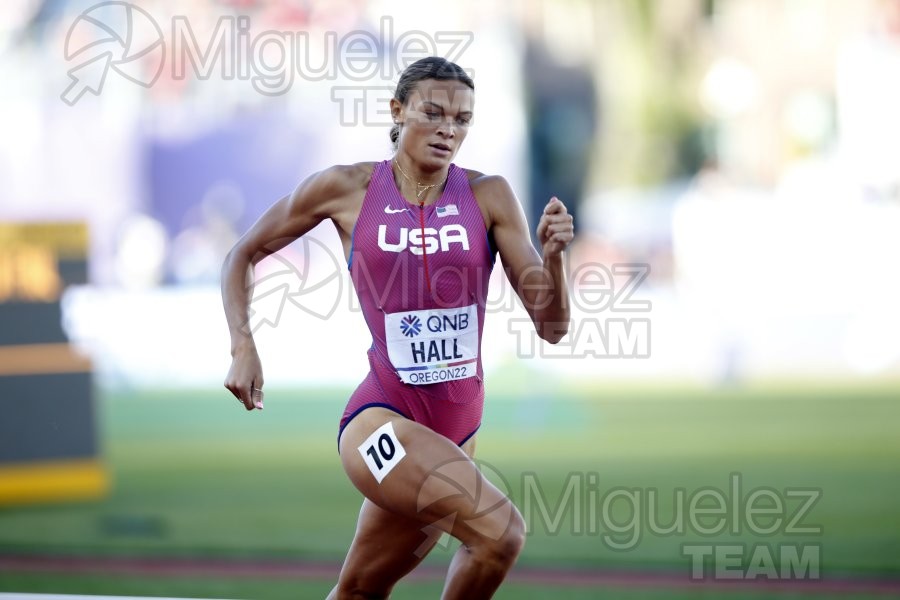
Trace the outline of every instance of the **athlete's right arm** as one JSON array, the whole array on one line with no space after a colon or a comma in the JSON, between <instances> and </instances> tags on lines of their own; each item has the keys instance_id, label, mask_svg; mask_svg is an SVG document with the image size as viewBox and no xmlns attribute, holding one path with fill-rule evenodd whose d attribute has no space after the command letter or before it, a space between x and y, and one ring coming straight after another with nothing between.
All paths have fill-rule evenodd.
<instances>
[{"instance_id":1,"label":"athlete's right arm","mask_svg":"<svg viewBox=\"0 0 900 600\"><path fill-rule=\"evenodd\" d=\"M254 401L252 391L263 387L262 368L248 322L248 313L254 279L253 266L268 255L276 252L312 229L324 219L331 218L340 212L347 198L360 183L353 166L335 166L312 175L299 184L293 192L274 203L238 241L228 254L223 264L221 286L224 309L231 339L232 364L224 384L249 410L262 407L261 396Z\"/></svg>"}]
</instances>

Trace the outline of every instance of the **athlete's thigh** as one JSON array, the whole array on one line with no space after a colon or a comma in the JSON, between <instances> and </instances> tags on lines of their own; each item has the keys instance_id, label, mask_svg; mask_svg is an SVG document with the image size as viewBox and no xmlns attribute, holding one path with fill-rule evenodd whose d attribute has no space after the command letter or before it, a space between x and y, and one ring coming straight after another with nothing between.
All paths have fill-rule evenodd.
<instances>
[{"instance_id":1,"label":"athlete's thigh","mask_svg":"<svg viewBox=\"0 0 900 600\"><path fill-rule=\"evenodd\" d=\"M354 538L342 569L342 578L350 579L354 577L366 578L366 583L380 590L389 591L397 581L416 567L433 548L444 531L433 525L424 524L418 520L407 518L381 508L366 497L361 508ZM475 447L475 435L460 448L469 456L473 455Z\"/></svg>"},{"instance_id":2,"label":"athlete's thigh","mask_svg":"<svg viewBox=\"0 0 900 600\"><path fill-rule=\"evenodd\" d=\"M450 533L465 543L476 543L487 537L497 540L518 515L510 500L484 477L466 453L448 439L387 409L375 407L359 413L345 428L340 440L341 460L353 484L371 501L384 510L427 526L431 526Z\"/></svg>"}]
</instances>

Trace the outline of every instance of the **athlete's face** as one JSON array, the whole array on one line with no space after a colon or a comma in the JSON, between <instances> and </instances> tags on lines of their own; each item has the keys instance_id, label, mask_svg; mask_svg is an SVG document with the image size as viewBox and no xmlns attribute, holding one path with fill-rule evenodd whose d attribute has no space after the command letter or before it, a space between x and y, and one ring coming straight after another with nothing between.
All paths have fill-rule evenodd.
<instances>
[{"instance_id":1,"label":"athlete's face","mask_svg":"<svg viewBox=\"0 0 900 600\"><path fill-rule=\"evenodd\" d=\"M451 162L465 138L473 116L474 95L471 89L460 81L441 81L429 79L420 81L408 97L406 104L402 105L395 99L391 99L391 110L395 121L400 123L399 150L414 160L425 170L440 170Z\"/></svg>"}]
</instances>

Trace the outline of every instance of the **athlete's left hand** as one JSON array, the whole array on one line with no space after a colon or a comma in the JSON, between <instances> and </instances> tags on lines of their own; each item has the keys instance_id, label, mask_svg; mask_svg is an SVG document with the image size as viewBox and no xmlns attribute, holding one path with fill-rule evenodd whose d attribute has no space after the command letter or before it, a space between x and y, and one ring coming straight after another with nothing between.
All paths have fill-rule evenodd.
<instances>
[{"instance_id":1,"label":"athlete's left hand","mask_svg":"<svg viewBox=\"0 0 900 600\"><path fill-rule=\"evenodd\" d=\"M538 241L541 245L544 259L560 253L569 245L574 238L573 218L567 211L566 207L555 195L545 207L536 231Z\"/></svg>"}]
</instances>

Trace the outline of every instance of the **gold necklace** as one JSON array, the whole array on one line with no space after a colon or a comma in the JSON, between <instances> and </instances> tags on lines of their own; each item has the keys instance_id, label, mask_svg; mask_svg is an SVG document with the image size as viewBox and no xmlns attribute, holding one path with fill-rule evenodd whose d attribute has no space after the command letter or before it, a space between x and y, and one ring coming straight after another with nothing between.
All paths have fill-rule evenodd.
<instances>
[{"instance_id":1,"label":"gold necklace","mask_svg":"<svg viewBox=\"0 0 900 600\"><path fill-rule=\"evenodd\" d=\"M417 200L421 200L422 195L428 190L445 183L449 174L449 170L444 180L439 183L427 185L414 182L405 172L399 164L399 162L395 158L393 161L396 165L404 177L411 183L415 183L417 192L416 194Z\"/></svg>"}]
</instances>

